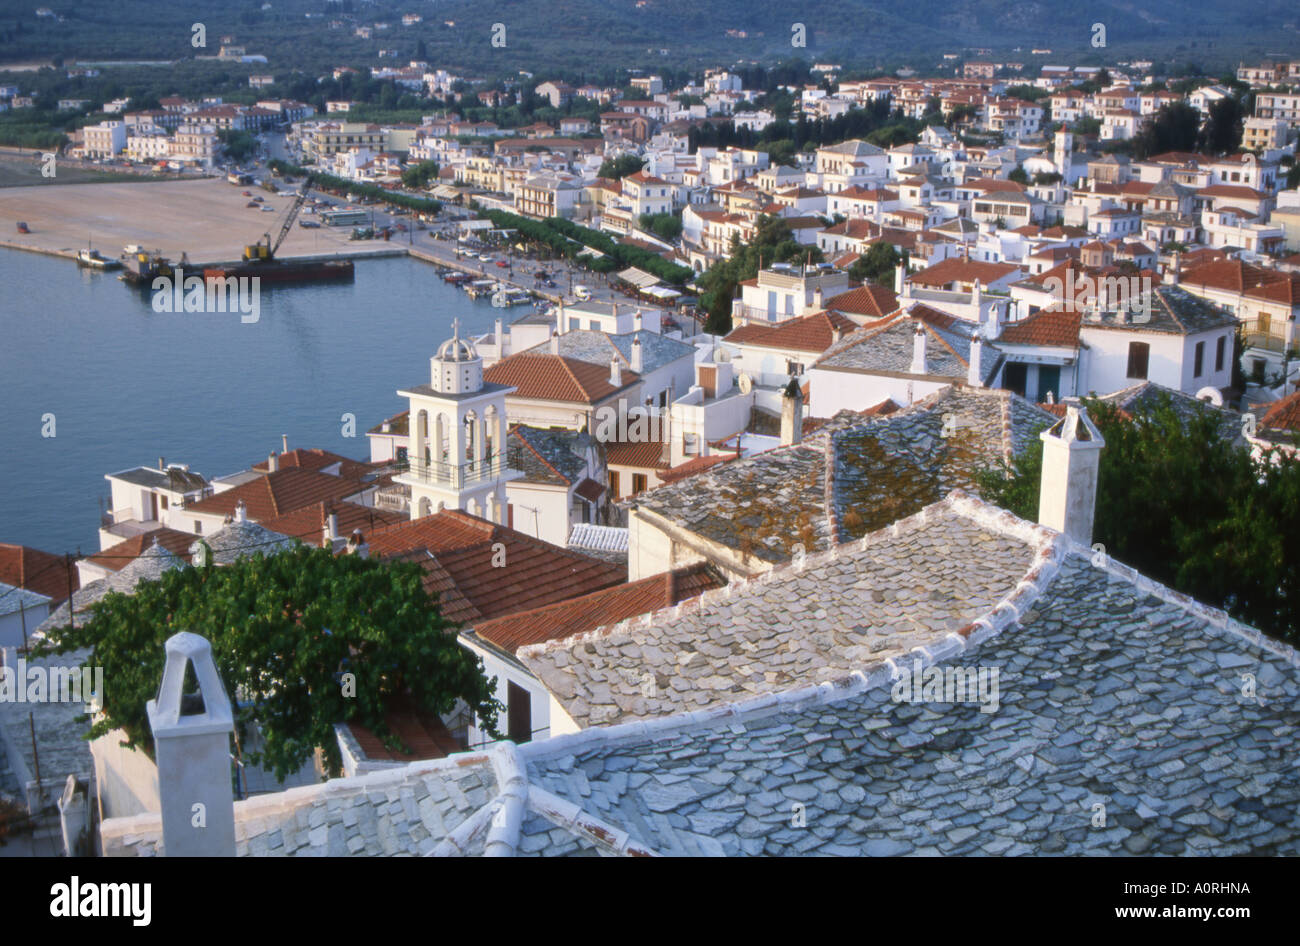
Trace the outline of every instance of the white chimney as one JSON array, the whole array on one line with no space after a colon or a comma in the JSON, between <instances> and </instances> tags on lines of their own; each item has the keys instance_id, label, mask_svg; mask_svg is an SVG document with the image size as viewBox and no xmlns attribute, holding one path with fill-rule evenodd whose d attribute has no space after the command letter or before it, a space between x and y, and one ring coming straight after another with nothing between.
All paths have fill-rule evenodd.
<instances>
[{"instance_id":1,"label":"white chimney","mask_svg":"<svg viewBox=\"0 0 1300 946\"><path fill-rule=\"evenodd\" d=\"M782 445L798 444L801 440L803 401L802 389L797 378L792 378L787 385L782 395L782 408L780 434L780 441Z\"/></svg>"},{"instance_id":2,"label":"white chimney","mask_svg":"<svg viewBox=\"0 0 1300 946\"><path fill-rule=\"evenodd\" d=\"M234 728L230 702L214 663L209 642L199 635L181 631L165 641L166 660L157 699L146 702L147 717L154 739L164 850L167 857L234 857L236 849L229 740ZM199 690L195 695L183 693L187 665L192 665Z\"/></svg>"},{"instance_id":3,"label":"white chimney","mask_svg":"<svg viewBox=\"0 0 1300 946\"><path fill-rule=\"evenodd\" d=\"M242 499L237 502L234 515L234 521L242 523L248 521L246 506Z\"/></svg>"},{"instance_id":4,"label":"white chimney","mask_svg":"<svg viewBox=\"0 0 1300 946\"><path fill-rule=\"evenodd\" d=\"M289 449L287 445L287 434L282 434L282 453L288 453Z\"/></svg>"},{"instance_id":5,"label":"white chimney","mask_svg":"<svg viewBox=\"0 0 1300 946\"><path fill-rule=\"evenodd\" d=\"M364 537L361 529L355 529L347 542L346 553L350 554L354 554L364 559L369 558L369 546Z\"/></svg>"},{"instance_id":6,"label":"white chimney","mask_svg":"<svg viewBox=\"0 0 1300 946\"><path fill-rule=\"evenodd\" d=\"M613 387L618 388L622 386L621 365L617 355L611 357L610 372L609 382Z\"/></svg>"},{"instance_id":7,"label":"white chimney","mask_svg":"<svg viewBox=\"0 0 1300 946\"><path fill-rule=\"evenodd\" d=\"M268 472L274 473L278 471L278 457L273 450L268 456Z\"/></svg>"},{"instance_id":8,"label":"white chimney","mask_svg":"<svg viewBox=\"0 0 1300 946\"><path fill-rule=\"evenodd\" d=\"M642 344L639 337L634 337L631 345L630 364L630 370L640 375L643 371L643 357Z\"/></svg>"},{"instance_id":9,"label":"white chimney","mask_svg":"<svg viewBox=\"0 0 1300 946\"><path fill-rule=\"evenodd\" d=\"M970 348L967 384L972 387L982 387L982 373L981 366L982 344L978 330L971 341Z\"/></svg>"},{"instance_id":10,"label":"white chimney","mask_svg":"<svg viewBox=\"0 0 1300 946\"><path fill-rule=\"evenodd\" d=\"M1105 446L1104 439L1083 408L1070 405L1064 418L1040 434L1044 447L1040 491L1039 522L1086 546L1091 544L1098 483L1100 453Z\"/></svg>"},{"instance_id":11,"label":"white chimney","mask_svg":"<svg viewBox=\"0 0 1300 946\"><path fill-rule=\"evenodd\" d=\"M814 288L813 297L813 310L819 312L823 310L823 303L824 299L822 287L819 285Z\"/></svg>"},{"instance_id":12,"label":"white chimney","mask_svg":"<svg viewBox=\"0 0 1300 946\"><path fill-rule=\"evenodd\" d=\"M900 261L896 268L895 272L894 291L896 295L902 295L904 290L905 278L905 265Z\"/></svg>"},{"instance_id":13,"label":"white chimney","mask_svg":"<svg viewBox=\"0 0 1300 946\"><path fill-rule=\"evenodd\" d=\"M926 352L927 334L924 325L917 321L914 333L914 347L910 373L916 375L925 375L927 371Z\"/></svg>"},{"instance_id":14,"label":"white chimney","mask_svg":"<svg viewBox=\"0 0 1300 946\"><path fill-rule=\"evenodd\" d=\"M558 355L560 350L559 343L559 337L558 333L553 332L550 338L550 353L554 355Z\"/></svg>"},{"instance_id":15,"label":"white chimney","mask_svg":"<svg viewBox=\"0 0 1300 946\"><path fill-rule=\"evenodd\" d=\"M339 537L338 532L338 519L336 511L330 510L326 518L326 522L324 530L324 538L327 545L332 549Z\"/></svg>"},{"instance_id":16,"label":"white chimney","mask_svg":"<svg viewBox=\"0 0 1300 946\"><path fill-rule=\"evenodd\" d=\"M635 313L634 320L634 331L639 332L643 330L643 316L642 311L638 309ZM615 326L616 330L617 326Z\"/></svg>"},{"instance_id":17,"label":"white chimney","mask_svg":"<svg viewBox=\"0 0 1300 946\"><path fill-rule=\"evenodd\" d=\"M503 320L497 317L494 322L494 339L498 348L498 354L504 355L503 342Z\"/></svg>"}]
</instances>

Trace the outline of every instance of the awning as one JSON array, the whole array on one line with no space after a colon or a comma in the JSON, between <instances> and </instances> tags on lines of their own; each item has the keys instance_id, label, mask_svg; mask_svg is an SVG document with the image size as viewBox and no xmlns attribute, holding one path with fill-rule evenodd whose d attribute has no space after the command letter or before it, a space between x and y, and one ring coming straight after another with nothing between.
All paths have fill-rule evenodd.
<instances>
[{"instance_id":1,"label":"awning","mask_svg":"<svg viewBox=\"0 0 1300 946\"><path fill-rule=\"evenodd\" d=\"M659 281L657 277L635 267L630 267L618 273L618 278L635 286L640 289L655 285Z\"/></svg>"},{"instance_id":2,"label":"awning","mask_svg":"<svg viewBox=\"0 0 1300 946\"><path fill-rule=\"evenodd\" d=\"M681 296L681 292L664 287L656 286L641 289L642 294L648 295L654 298L666 301L675 299Z\"/></svg>"}]
</instances>

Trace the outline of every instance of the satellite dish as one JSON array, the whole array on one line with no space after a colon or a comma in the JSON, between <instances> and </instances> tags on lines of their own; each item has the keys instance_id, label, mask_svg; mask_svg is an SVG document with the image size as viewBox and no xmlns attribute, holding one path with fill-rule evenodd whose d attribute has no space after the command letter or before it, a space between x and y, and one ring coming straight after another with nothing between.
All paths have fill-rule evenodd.
<instances>
[{"instance_id":1,"label":"satellite dish","mask_svg":"<svg viewBox=\"0 0 1300 946\"><path fill-rule=\"evenodd\" d=\"M738 383L739 389L742 394L748 394L752 389L752 382L750 378L747 374L741 373L738 379Z\"/></svg>"}]
</instances>

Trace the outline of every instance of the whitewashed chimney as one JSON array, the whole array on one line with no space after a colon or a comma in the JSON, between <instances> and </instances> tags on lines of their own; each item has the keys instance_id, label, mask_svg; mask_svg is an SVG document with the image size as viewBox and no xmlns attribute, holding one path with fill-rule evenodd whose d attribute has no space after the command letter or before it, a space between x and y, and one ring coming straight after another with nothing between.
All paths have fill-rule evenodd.
<instances>
[{"instance_id":1,"label":"whitewashed chimney","mask_svg":"<svg viewBox=\"0 0 1300 946\"><path fill-rule=\"evenodd\" d=\"M287 443L287 434L282 434L282 453L288 453L289 449Z\"/></svg>"},{"instance_id":2,"label":"whitewashed chimney","mask_svg":"<svg viewBox=\"0 0 1300 946\"><path fill-rule=\"evenodd\" d=\"M909 373L916 375L925 375L927 371L926 349L927 339L927 334L923 324L918 321L915 326L913 355Z\"/></svg>"},{"instance_id":3,"label":"whitewashed chimney","mask_svg":"<svg viewBox=\"0 0 1300 946\"><path fill-rule=\"evenodd\" d=\"M165 855L171 857L234 857L235 835L230 753L230 738L234 728L231 706L212 657L209 641L198 635L183 631L166 640L166 661L157 699L148 701L146 711L154 739ZM197 694L184 694L186 668L192 665L199 689Z\"/></svg>"},{"instance_id":4,"label":"whitewashed chimney","mask_svg":"<svg viewBox=\"0 0 1300 946\"><path fill-rule=\"evenodd\" d=\"M554 355L558 355L560 350L559 337L558 333L553 332L550 339L550 353Z\"/></svg>"},{"instance_id":5,"label":"whitewashed chimney","mask_svg":"<svg viewBox=\"0 0 1300 946\"><path fill-rule=\"evenodd\" d=\"M634 337L631 345L630 362L630 370L640 375L643 371L643 351L641 341L639 337Z\"/></svg>"},{"instance_id":6,"label":"whitewashed chimney","mask_svg":"<svg viewBox=\"0 0 1300 946\"><path fill-rule=\"evenodd\" d=\"M268 456L268 472L272 473L277 472L279 467L277 454L272 450Z\"/></svg>"},{"instance_id":7,"label":"whitewashed chimney","mask_svg":"<svg viewBox=\"0 0 1300 946\"><path fill-rule=\"evenodd\" d=\"M621 364L617 355L611 357L609 382L613 387L617 388L622 386Z\"/></svg>"},{"instance_id":8,"label":"whitewashed chimney","mask_svg":"<svg viewBox=\"0 0 1300 946\"><path fill-rule=\"evenodd\" d=\"M1039 523L1061 532L1083 545L1091 545L1098 483L1100 455L1105 446L1104 439L1083 408L1070 405L1064 418L1039 435L1044 445L1040 491Z\"/></svg>"},{"instance_id":9,"label":"whitewashed chimney","mask_svg":"<svg viewBox=\"0 0 1300 946\"><path fill-rule=\"evenodd\" d=\"M901 296L904 290L906 269L904 264L900 261L896 268L895 272L894 291L896 295Z\"/></svg>"},{"instance_id":10,"label":"whitewashed chimney","mask_svg":"<svg viewBox=\"0 0 1300 946\"><path fill-rule=\"evenodd\" d=\"M782 395L782 408L780 434L780 441L782 445L798 444L801 440L803 403L803 396L801 387L797 378L792 378L787 385Z\"/></svg>"},{"instance_id":11,"label":"whitewashed chimney","mask_svg":"<svg viewBox=\"0 0 1300 946\"><path fill-rule=\"evenodd\" d=\"M370 550L362 532L360 529L355 529L347 542L346 551L349 554L354 554L361 558L365 559L369 557Z\"/></svg>"},{"instance_id":12,"label":"whitewashed chimney","mask_svg":"<svg viewBox=\"0 0 1300 946\"><path fill-rule=\"evenodd\" d=\"M643 316L642 312L639 308L635 313L634 318L634 331L639 332L643 330Z\"/></svg>"},{"instance_id":13,"label":"whitewashed chimney","mask_svg":"<svg viewBox=\"0 0 1300 946\"><path fill-rule=\"evenodd\" d=\"M982 355L982 342L979 334L977 331L971 340L967 382L970 387L983 387L981 359Z\"/></svg>"},{"instance_id":14,"label":"whitewashed chimney","mask_svg":"<svg viewBox=\"0 0 1300 946\"><path fill-rule=\"evenodd\" d=\"M237 502L234 513L234 521L237 522L243 523L248 521L246 505L242 499Z\"/></svg>"},{"instance_id":15,"label":"whitewashed chimney","mask_svg":"<svg viewBox=\"0 0 1300 946\"><path fill-rule=\"evenodd\" d=\"M822 287L819 285L814 288L813 297L813 310L819 312L823 310L824 298Z\"/></svg>"},{"instance_id":16,"label":"whitewashed chimney","mask_svg":"<svg viewBox=\"0 0 1300 946\"><path fill-rule=\"evenodd\" d=\"M325 544L333 551L336 547L336 543L339 538L338 531L338 517L336 511L330 510L327 515L324 531Z\"/></svg>"}]
</instances>

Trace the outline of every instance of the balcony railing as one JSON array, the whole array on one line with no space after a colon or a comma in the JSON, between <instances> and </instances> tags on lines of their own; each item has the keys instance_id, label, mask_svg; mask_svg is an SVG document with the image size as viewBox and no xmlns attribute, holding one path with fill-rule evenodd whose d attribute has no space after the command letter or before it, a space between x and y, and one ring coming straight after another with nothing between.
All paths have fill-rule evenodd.
<instances>
[{"instance_id":1,"label":"balcony railing","mask_svg":"<svg viewBox=\"0 0 1300 946\"><path fill-rule=\"evenodd\" d=\"M401 475L404 480L434 485L450 489L460 489L501 478L512 472L502 458L456 464L440 461L410 460L407 470Z\"/></svg>"}]
</instances>

